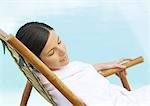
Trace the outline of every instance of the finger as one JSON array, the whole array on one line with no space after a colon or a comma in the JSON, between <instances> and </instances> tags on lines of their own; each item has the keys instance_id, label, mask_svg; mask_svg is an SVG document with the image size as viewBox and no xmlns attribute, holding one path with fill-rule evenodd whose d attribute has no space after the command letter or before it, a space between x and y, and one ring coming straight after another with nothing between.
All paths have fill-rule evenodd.
<instances>
[{"instance_id":1,"label":"finger","mask_svg":"<svg viewBox=\"0 0 150 106\"><path fill-rule=\"evenodd\" d=\"M126 67L125 65L117 64L116 63L116 67L123 69L127 68Z\"/></svg>"},{"instance_id":2,"label":"finger","mask_svg":"<svg viewBox=\"0 0 150 106\"><path fill-rule=\"evenodd\" d=\"M130 61L134 59L128 58L123 58L118 61L120 63L127 61Z\"/></svg>"}]
</instances>

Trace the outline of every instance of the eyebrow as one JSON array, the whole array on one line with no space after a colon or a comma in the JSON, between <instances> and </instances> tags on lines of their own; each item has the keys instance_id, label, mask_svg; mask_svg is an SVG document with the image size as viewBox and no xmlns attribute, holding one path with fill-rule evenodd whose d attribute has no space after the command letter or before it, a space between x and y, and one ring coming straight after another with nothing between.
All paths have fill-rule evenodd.
<instances>
[{"instance_id":1,"label":"eyebrow","mask_svg":"<svg viewBox=\"0 0 150 106\"><path fill-rule=\"evenodd\" d=\"M53 48L49 50L47 54L50 54L48 53L52 51L50 50L52 50L56 47L53 47ZM57 42L58 42L60 38L59 37L58 35L57 37Z\"/></svg>"}]
</instances>

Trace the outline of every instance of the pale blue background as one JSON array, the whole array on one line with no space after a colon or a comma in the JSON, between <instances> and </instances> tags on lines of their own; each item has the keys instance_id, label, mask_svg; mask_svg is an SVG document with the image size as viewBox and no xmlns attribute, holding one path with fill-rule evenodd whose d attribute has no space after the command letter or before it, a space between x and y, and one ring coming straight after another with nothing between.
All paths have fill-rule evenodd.
<instances>
[{"instance_id":1,"label":"pale blue background","mask_svg":"<svg viewBox=\"0 0 150 106\"><path fill-rule=\"evenodd\" d=\"M149 44L150 36L150 2L147 0L52 0L28 0L6 0L4 1L0 0L0 28L9 33L16 34L17 29L22 25L30 21L38 21L46 23L52 26L57 32L64 41L66 43L71 60L81 60L92 64L100 62L105 62L118 59L125 57L129 57L134 58L139 56L143 56L145 58L145 62L132 68L128 69L128 78L131 85L133 89L138 88L150 83L150 78L148 78L150 75L150 42ZM3 53L2 46L0 43L0 106L18 106L20 101L21 96L24 86L26 80L22 73L18 69L7 51L5 55ZM39 94L34 91L32 94L28 106L47 106L48 104ZM108 78L111 82L116 84L120 84L118 77L113 76Z\"/></svg>"}]
</instances>

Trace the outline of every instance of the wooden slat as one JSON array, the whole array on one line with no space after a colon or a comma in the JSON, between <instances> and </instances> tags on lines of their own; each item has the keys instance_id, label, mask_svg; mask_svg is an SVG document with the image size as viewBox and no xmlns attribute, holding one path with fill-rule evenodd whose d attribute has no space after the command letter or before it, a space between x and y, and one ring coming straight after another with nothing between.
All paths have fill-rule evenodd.
<instances>
[{"instance_id":1,"label":"wooden slat","mask_svg":"<svg viewBox=\"0 0 150 106\"><path fill-rule=\"evenodd\" d=\"M23 94L21 101L21 102L20 106L27 106L28 99L29 99L31 91L32 91L32 86L28 80L26 83L26 84Z\"/></svg>"},{"instance_id":2,"label":"wooden slat","mask_svg":"<svg viewBox=\"0 0 150 106\"><path fill-rule=\"evenodd\" d=\"M123 71L121 72L120 73L120 79L124 88L125 88L129 91L131 91L131 89L126 76Z\"/></svg>"}]
</instances>

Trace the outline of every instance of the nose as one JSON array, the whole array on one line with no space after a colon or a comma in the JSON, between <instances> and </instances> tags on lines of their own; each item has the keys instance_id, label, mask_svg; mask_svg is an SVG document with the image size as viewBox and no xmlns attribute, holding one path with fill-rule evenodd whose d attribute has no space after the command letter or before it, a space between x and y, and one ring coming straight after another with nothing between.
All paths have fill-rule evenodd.
<instances>
[{"instance_id":1,"label":"nose","mask_svg":"<svg viewBox=\"0 0 150 106\"><path fill-rule=\"evenodd\" d=\"M65 48L61 46L58 45L56 48L58 52L58 53L60 56L64 56L65 52Z\"/></svg>"}]
</instances>

